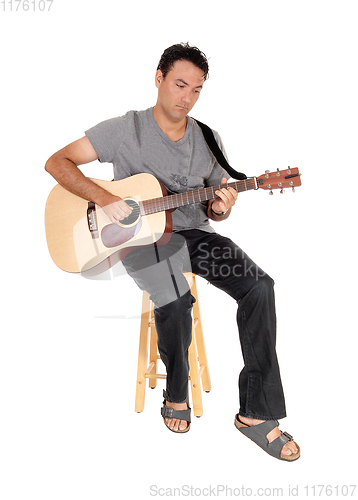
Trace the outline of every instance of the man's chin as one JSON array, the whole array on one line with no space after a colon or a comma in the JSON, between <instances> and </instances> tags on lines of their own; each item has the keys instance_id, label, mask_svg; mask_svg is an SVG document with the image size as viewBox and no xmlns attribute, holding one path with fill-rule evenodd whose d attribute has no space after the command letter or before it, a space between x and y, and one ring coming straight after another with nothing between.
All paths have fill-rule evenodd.
<instances>
[{"instance_id":1,"label":"man's chin","mask_svg":"<svg viewBox=\"0 0 358 500\"><path fill-rule=\"evenodd\" d=\"M190 109L186 108L184 108L177 106L175 109L174 113L178 118L180 120L184 119L187 115L189 113Z\"/></svg>"},{"instance_id":2,"label":"man's chin","mask_svg":"<svg viewBox=\"0 0 358 500\"><path fill-rule=\"evenodd\" d=\"M177 107L176 107L171 114L172 119L178 121L182 121L187 115L189 111L187 108L185 110L181 108Z\"/></svg>"}]
</instances>

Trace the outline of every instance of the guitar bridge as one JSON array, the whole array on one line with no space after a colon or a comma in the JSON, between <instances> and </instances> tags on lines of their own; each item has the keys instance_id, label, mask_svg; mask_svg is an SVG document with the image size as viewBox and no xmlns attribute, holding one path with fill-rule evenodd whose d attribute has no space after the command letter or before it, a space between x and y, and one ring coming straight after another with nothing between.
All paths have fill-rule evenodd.
<instances>
[{"instance_id":1,"label":"guitar bridge","mask_svg":"<svg viewBox=\"0 0 358 500\"><path fill-rule=\"evenodd\" d=\"M87 216L87 220L90 233L91 233L92 239L97 239L99 236L98 226L97 219L96 211L95 207L95 203L91 202L88 202Z\"/></svg>"}]
</instances>

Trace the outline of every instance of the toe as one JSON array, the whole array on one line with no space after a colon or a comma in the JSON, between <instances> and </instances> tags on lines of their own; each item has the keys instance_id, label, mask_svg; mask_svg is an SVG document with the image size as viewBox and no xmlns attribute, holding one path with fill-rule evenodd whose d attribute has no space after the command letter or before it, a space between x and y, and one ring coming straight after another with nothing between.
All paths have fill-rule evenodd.
<instances>
[{"instance_id":1,"label":"toe","mask_svg":"<svg viewBox=\"0 0 358 500\"><path fill-rule=\"evenodd\" d=\"M165 419L166 424L169 428L173 430L175 422L174 419Z\"/></svg>"},{"instance_id":2,"label":"toe","mask_svg":"<svg viewBox=\"0 0 358 500\"><path fill-rule=\"evenodd\" d=\"M291 441L290 444L291 445L290 448L292 450L292 454L297 454L299 450L298 447L294 441Z\"/></svg>"},{"instance_id":3,"label":"toe","mask_svg":"<svg viewBox=\"0 0 358 500\"><path fill-rule=\"evenodd\" d=\"M288 456L294 455L298 453L298 449L296 445L293 441L288 441L284 446L282 450L282 454Z\"/></svg>"},{"instance_id":4,"label":"toe","mask_svg":"<svg viewBox=\"0 0 358 500\"><path fill-rule=\"evenodd\" d=\"M288 456L292 455L293 452L292 451L287 442L283 447L281 451L282 454L286 456Z\"/></svg>"},{"instance_id":5,"label":"toe","mask_svg":"<svg viewBox=\"0 0 358 500\"><path fill-rule=\"evenodd\" d=\"M185 430L187 428L188 424L186 421L181 420L179 426L179 430Z\"/></svg>"}]
</instances>

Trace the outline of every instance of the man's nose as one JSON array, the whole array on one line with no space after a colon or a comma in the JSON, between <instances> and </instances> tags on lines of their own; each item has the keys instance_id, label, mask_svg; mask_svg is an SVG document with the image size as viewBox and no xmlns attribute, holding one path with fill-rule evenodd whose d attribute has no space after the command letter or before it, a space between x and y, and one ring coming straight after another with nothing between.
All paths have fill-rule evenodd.
<instances>
[{"instance_id":1,"label":"man's nose","mask_svg":"<svg viewBox=\"0 0 358 500\"><path fill-rule=\"evenodd\" d=\"M191 104L191 94L189 90L188 90L183 94L182 98L182 102L183 101L189 104L190 102Z\"/></svg>"}]
</instances>

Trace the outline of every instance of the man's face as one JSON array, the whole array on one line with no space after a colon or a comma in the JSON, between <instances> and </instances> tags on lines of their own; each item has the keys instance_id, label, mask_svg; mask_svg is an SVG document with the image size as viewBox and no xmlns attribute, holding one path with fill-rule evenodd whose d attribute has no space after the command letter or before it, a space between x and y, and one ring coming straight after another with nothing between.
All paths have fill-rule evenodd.
<instances>
[{"instance_id":1,"label":"man's face","mask_svg":"<svg viewBox=\"0 0 358 500\"><path fill-rule=\"evenodd\" d=\"M184 119L193 107L199 97L204 81L204 74L202 70L189 61L183 60L174 62L173 69L169 71L164 80L161 69L157 71L155 81L158 91L158 97L157 104L168 118L172 121L178 122Z\"/></svg>"}]
</instances>

